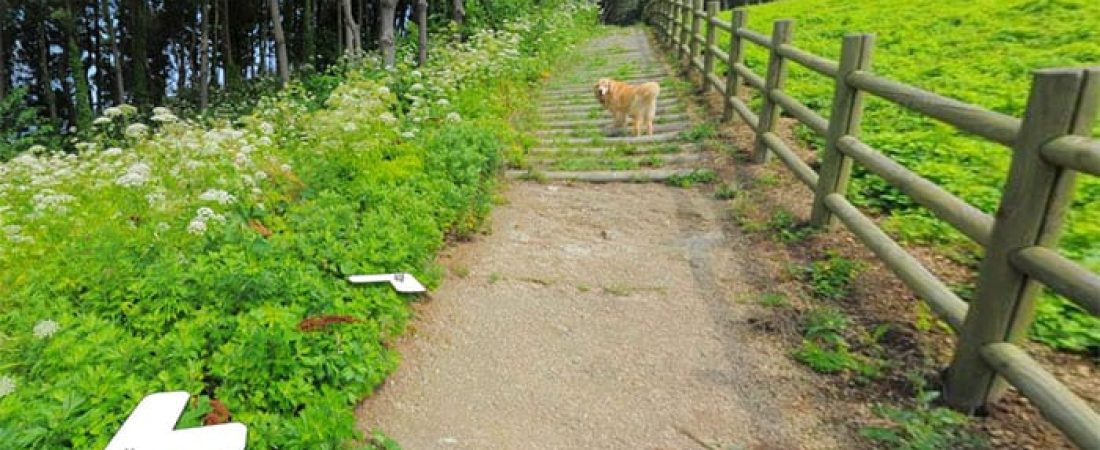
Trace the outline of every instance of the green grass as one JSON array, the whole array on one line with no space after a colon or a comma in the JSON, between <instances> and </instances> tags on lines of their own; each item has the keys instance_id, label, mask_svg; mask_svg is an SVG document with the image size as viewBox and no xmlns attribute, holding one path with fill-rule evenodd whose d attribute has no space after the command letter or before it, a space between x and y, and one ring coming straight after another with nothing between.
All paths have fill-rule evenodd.
<instances>
[{"instance_id":1,"label":"green grass","mask_svg":"<svg viewBox=\"0 0 1100 450\"><path fill-rule=\"evenodd\" d=\"M707 184L716 182L719 178L717 174L713 170L705 169L699 169L684 175L675 175L666 180L666 184L677 187L684 188L692 187L697 184Z\"/></svg>"},{"instance_id":2,"label":"green grass","mask_svg":"<svg viewBox=\"0 0 1100 450\"><path fill-rule=\"evenodd\" d=\"M835 308L827 307L811 311L803 324L803 343L791 354L794 358L819 373L832 374L852 374L859 382L880 378L886 363L879 359L866 356L851 350L851 345L845 335L851 332L851 321L849 317ZM873 343L873 339L868 336L859 339Z\"/></svg>"},{"instance_id":3,"label":"green grass","mask_svg":"<svg viewBox=\"0 0 1100 450\"><path fill-rule=\"evenodd\" d=\"M876 416L886 421L887 425L866 426L860 430L860 435L874 443L876 447L907 450L958 449L979 449L988 448L988 444L982 436L972 432L968 427L971 419L965 415L945 407L936 406L934 402L939 396L940 392L928 390L926 381L918 374L910 373L906 375L917 392L914 406L902 407L880 404L873 406L872 410Z\"/></svg>"},{"instance_id":4,"label":"green grass","mask_svg":"<svg viewBox=\"0 0 1100 450\"><path fill-rule=\"evenodd\" d=\"M944 95L1018 117L1023 114L1034 69L1083 66L1100 64L1100 2L1089 0L941 0L933 3L902 0L787 0L748 8L748 26L767 35L775 19L795 19L794 46L834 60L838 58L841 40L846 33L865 32L877 35L872 67L876 73ZM985 211L995 211L1012 153L1005 147L974 138L951 127L876 99L868 100L864 114L862 138L877 149ZM857 203L889 216L884 226L903 240L939 246L963 262L972 261L978 249L950 227L857 165L850 192ZM1079 351L1100 346L1100 321L1057 297L1046 294L1039 304L1033 338L1055 347ZM1063 253L1095 271L1100 271L1100 178L1081 177L1061 245ZM792 64L785 89L816 111L828 116L834 81ZM747 43L746 64L763 75L768 55L759 47ZM719 31L720 48L727 48L727 33ZM811 142L821 142L802 130L798 135ZM1092 129L1100 134L1100 122Z\"/></svg>"}]
</instances>

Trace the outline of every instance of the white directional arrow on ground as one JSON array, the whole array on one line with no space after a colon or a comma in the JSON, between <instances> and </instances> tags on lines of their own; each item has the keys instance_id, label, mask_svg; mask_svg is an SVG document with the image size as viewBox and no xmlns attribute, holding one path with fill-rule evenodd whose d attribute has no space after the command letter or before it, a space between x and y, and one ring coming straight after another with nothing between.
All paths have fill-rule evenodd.
<instances>
[{"instance_id":1,"label":"white directional arrow on ground","mask_svg":"<svg viewBox=\"0 0 1100 450\"><path fill-rule=\"evenodd\" d=\"M403 293L418 293L425 292L426 288L411 274L405 273L398 273L394 274L362 275L352 275L347 278L352 283L372 283L387 282L391 284L396 291Z\"/></svg>"},{"instance_id":2,"label":"white directional arrow on ground","mask_svg":"<svg viewBox=\"0 0 1100 450\"><path fill-rule=\"evenodd\" d=\"M239 423L231 423L178 430L174 428L191 396L186 392L162 392L146 396L137 406L104 450L245 450L247 438L247 427Z\"/></svg>"}]
</instances>

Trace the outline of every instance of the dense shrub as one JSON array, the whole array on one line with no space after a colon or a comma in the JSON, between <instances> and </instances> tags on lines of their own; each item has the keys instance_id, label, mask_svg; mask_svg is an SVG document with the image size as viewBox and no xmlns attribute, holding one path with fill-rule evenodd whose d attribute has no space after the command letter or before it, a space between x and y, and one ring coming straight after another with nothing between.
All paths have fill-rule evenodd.
<instances>
[{"instance_id":1,"label":"dense shrub","mask_svg":"<svg viewBox=\"0 0 1100 450\"><path fill-rule=\"evenodd\" d=\"M132 107L111 108L97 121L95 138L77 144L80 153L24 154L0 166L0 422L0 448L102 448L140 398L152 392L183 389L197 396L180 425L196 426L213 398L225 404L236 420L249 425L249 448L345 448L359 441L352 408L395 368L400 358L386 342L401 331L409 315L406 300L385 286L352 287L343 280L348 274L408 271L432 285L439 283L433 257L449 233L470 233L487 212L501 152L522 142L507 120L519 103L501 97L518 95L571 41L583 37L596 21L593 7L564 2L508 22L498 30L475 33L465 43L437 46L430 65L413 71L407 58L396 71L375 70L377 59L328 75L314 86L297 84L258 103L251 114L230 122L197 124L159 107L148 122Z\"/></svg>"}]
</instances>

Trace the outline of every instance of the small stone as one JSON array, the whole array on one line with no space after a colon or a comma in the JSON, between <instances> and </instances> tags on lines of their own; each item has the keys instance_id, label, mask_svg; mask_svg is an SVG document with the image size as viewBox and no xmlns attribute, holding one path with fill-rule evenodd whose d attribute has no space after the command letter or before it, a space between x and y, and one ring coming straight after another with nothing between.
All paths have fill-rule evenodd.
<instances>
[{"instance_id":1,"label":"small stone","mask_svg":"<svg viewBox=\"0 0 1100 450\"><path fill-rule=\"evenodd\" d=\"M446 438L441 438L439 441L440 444L453 445L457 444L458 442L457 438L451 437L444 437Z\"/></svg>"}]
</instances>

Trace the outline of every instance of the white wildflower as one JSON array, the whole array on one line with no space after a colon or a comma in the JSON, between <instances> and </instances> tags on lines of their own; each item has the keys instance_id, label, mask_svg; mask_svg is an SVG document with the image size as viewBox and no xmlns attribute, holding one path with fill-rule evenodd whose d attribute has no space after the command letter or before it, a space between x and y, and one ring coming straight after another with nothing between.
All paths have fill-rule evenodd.
<instances>
[{"instance_id":1,"label":"white wildflower","mask_svg":"<svg viewBox=\"0 0 1100 450\"><path fill-rule=\"evenodd\" d=\"M120 155L124 152L121 148L117 147L110 147L103 152L103 155L108 156L116 156Z\"/></svg>"},{"instance_id":2,"label":"white wildflower","mask_svg":"<svg viewBox=\"0 0 1100 450\"><path fill-rule=\"evenodd\" d=\"M108 116L100 116L102 117L98 117L93 121L93 125L99 126L102 125L110 124L112 122L112 118Z\"/></svg>"},{"instance_id":3,"label":"white wildflower","mask_svg":"<svg viewBox=\"0 0 1100 450\"><path fill-rule=\"evenodd\" d=\"M153 121L161 123L173 123L178 121L178 117L172 114L160 114L158 115L154 115L152 118Z\"/></svg>"},{"instance_id":4,"label":"white wildflower","mask_svg":"<svg viewBox=\"0 0 1100 450\"><path fill-rule=\"evenodd\" d=\"M209 189L200 195L198 199L205 201L214 201L220 204L225 205L235 201L235 197L224 190L214 189Z\"/></svg>"},{"instance_id":5,"label":"white wildflower","mask_svg":"<svg viewBox=\"0 0 1100 450\"><path fill-rule=\"evenodd\" d=\"M446 121L449 122L460 122L461 120L461 116L456 112L451 112L446 115Z\"/></svg>"},{"instance_id":6,"label":"white wildflower","mask_svg":"<svg viewBox=\"0 0 1100 450\"><path fill-rule=\"evenodd\" d=\"M253 176L258 181L262 181L267 179L268 177L267 173L261 170L262 171L256 171Z\"/></svg>"},{"instance_id":7,"label":"white wildflower","mask_svg":"<svg viewBox=\"0 0 1100 450\"><path fill-rule=\"evenodd\" d=\"M162 115L171 115L172 113L169 108L163 107L154 107L153 110L153 115L157 116Z\"/></svg>"},{"instance_id":8,"label":"white wildflower","mask_svg":"<svg viewBox=\"0 0 1100 450\"><path fill-rule=\"evenodd\" d=\"M406 131L401 133L401 137L407 139L411 139L415 137L415 133L414 133L410 131Z\"/></svg>"},{"instance_id":9,"label":"white wildflower","mask_svg":"<svg viewBox=\"0 0 1100 450\"><path fill-rule=\"evenodd\" d=\"M142 162L138 162L128 167L125 173L116 179L116 184L126 187L131 187L144 185L150 178L152 169L149 165Z\"/></svg>"},{"instance_id":10,"label":"white wildflower","mask_svg":"<svg viewBox=\"0 0 1100 450\"><path fill-rule=\"evenodd\" d=\"M415 92L422 91L424 88L423 84L419 83L416 83L409 87L409 91Z\"/></svg>"},{"instance_id":11,"label":"white wildflower","mask_svg":"<svg viewBox=\"0 0 1100 450\"><path fill-rule=\"evenodd\" d=\"M0 398L11 394L16 390L17 385L14 379L10 377L5 375L6 376L0 376Z\"/></svg>"},{"instance_id":12,"label":"white wildflower","mask_svg":"<svg viewBox=\"0 0 1100 450\"><path fill-rule=\"evenodd\" d=\"M158 191L147 194L145 197L150 207L156 207L159 205L163 204L166 198L165 193Z\"/></svg>"},{"instance_id":13,"label":"white wildflower","mask_svg":"<svg viewBox=\"0 0 1100 450\"><path fill-rule=\"evenodd\" d=\"M205 233L207 229L207 225L205 219L195 218L188 224L187 228L187 232L191 234L197 235L201 235Z\"/></svg>"},{"instance_id":14,"label":"white wildflower","mask_svg":"<svg viewBox=\"0 0 1100 450\"><path fill-rule=\"evenodd\" d=\"M135 123L128 126L125 130L125 136L132 138L140 138L145 136L148 132L148 128L146 125L139 123Z\"/></svg>"},{"instance_id":15,"label":"white wildflower","mask_svg":"<svg viewBox=\"0 0 1100 450\"><path fill-rule=\"evenodd\" d=\"M381 86L377 90L379 94L386 95L391 93L389 92L391 92L389 88L385 86Z\"/></svg>"},{"instance_id":16,"label":"white wildflower","mask_svg":"<svg viewBox=\"0 0 1100 450\"><path fill-rule=\"evenodd\" d=\"M398 121L395 115L388 111L381 114L379 118L383 123L390 126L395 125Z\"/></svg>"},{"instance_id":17,"label":"white wildflower","mask_svg":"<svg viewBox=\"0 0 1100 450\"><path fill-rule=\"evenodd\" d=\"M135 114L138 112L137 108L131 105L127 104L119 104L118 107L123 115L130 116Z\"/></svg>"},{"instance_id":18,"label":"white wildflower","mask_svg":"<svg viewBox=\"0 0 1100 450\"><path fill-rule=\"evenodd\" d=\"M123 115L123 110L119 107L107 107L103 112L105 117L111 118L118 117Z\"/></svg>"},{"instance_id":19,"label":"white wildflower","mask_svg":"<svg viewBox=\"0 0 1100 450\"><path fill-rule=\"evenodd\" d=\"M346 122L342 127L343 131L348 132L353 132L357 130L358 129L357 125L353 122Z\"/></svg>"},{"instance_id":20,"label":"white wildflower","mask_svg":"<svg viewBox=\"0 0 1100 450\"><path fill-rule=\"evenodd\" d=\"M414 70L410 72L410 75L415 78L420 78L422 77L422 73L418 70Z\"/></svg>"},{"instance_id":21,"label":"white wildflower","mask_svg":"<svg viewBox=\"0 0 1100 450\"><path fill-rule=\"evenodd\" d=\"M28 152L32 154L42 153L46 151L47 150L45 146L39 145L34 145L29 148L28 147Z\"/></svg>"},{"instance_id":22,"label":"white wildflower","mask_svg":"<svg viewBox=\"0 0 1100 450\"><path fill-rule=\"evenodd\" d=\"M274 142L267 136L262 136L257 142L262 145L267 146L271 146Z\"/></svg>"},{"instance_id":23,"label":"white wildflower","mask_svg":"<svg viewBox=\"0 0 1100 450\"><path fill-rule=\"evenodd\" d=\"M441 98L436 101L436 104L442 106L446 106L450 104L450 102L445 98Z\"/></svg>"},{"instance_id":24,"label":"white wildflower","mask_svg":"<svg viewBox=\"0 0 1100 450\"><path fill-rule=\"evenodd\" d=\"M263 134L268 135L273 134L275 130L273 125L267 122L262 122L259 127Z\"/></svg>"},{"instance_id":25,"label":"white wildflower","mask_svg":"<svg viewBox=\"0 0 1100 450\"><path fill-rule=\"evenodd\" d=\"M282 164L280 167L280 169L284 172L291 172L292 170L292 166L288 164Z\"/></svg>"},{"instance_id":26,"label":"white wildflower","mask_svg":"<svg viewBox=\"0 0 1100 450\"><path fill-rule=\"evenodd\" d=\"M33 329L34 336L40 339L44 339L50 337L57 332L60 328L59 324L55 321L46 319L37 322Z\"/></svg>"}]
</instances>

